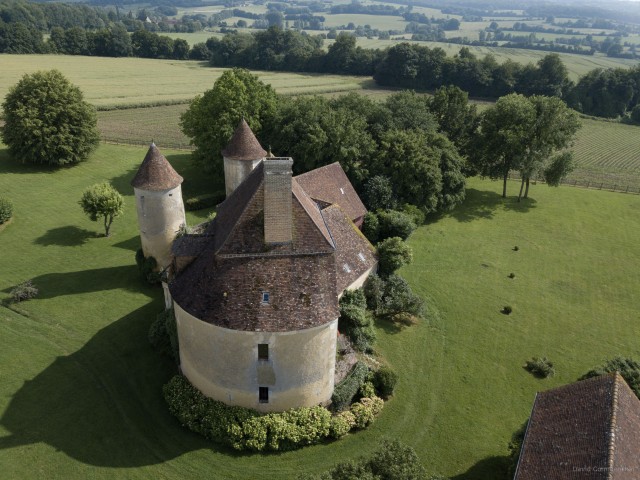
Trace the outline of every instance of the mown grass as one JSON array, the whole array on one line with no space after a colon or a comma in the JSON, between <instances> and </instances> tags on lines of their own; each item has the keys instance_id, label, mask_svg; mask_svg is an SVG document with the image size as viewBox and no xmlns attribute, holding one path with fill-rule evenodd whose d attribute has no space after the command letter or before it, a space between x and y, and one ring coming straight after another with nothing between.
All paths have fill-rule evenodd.
<instances>
[{"instance_id":1,"label":"mown grass","mask_svg":"<svg viewBox=\"0 0 640 480\"><path fill-rule=\"evenodd\" d=\"M81 88L87 101L101 108L162 105L170 103L187 102L197 95L211 88L224 69L206 67L206 62L161 60L133 58L110 58L52 55L4 55L0 56L2 64L0 71L0 98L4 98L9 89L25 74L40 70L58 69L73 83ZM255 72L264 82L272 85L279 93L292 94L320 93L358 90L370 84L371 80L364 77L286 73L282 72Z\"/></svg>"},{"instance_id":2,"label":"mown grass","mask_svg":"<svg viewBox=\"0 0 640 480\"><path fill-rule=\"evenodd\" d=\"M159 388L176 370L152 351L146 340L148 326L162 307L160 290L143 285L133 262L139 242L130 180L146 151L142 148L102 145L87 163L58 171L13 162L0 148L0 191L15 204L15 218L0 234L0 300L6 300L9 288L30 277L41 290L38 299L0 309L0 376L0 461L3 478L212 478L293 478L302 471L318 472L341 460L372 452L381 437L396 437L414 447L430 472L451 475L458 480L495 479L503 461L509 436L528 415L536 391L572 381L587 369L612 355L639 356L637 312L640 307L637 239L640 234L640 196L532 185L531 199L521 204L499 198L500 183L471 180L465 205L419 229L411 238L415 262L401 272L430 304L429 320L402 331L379 323L379 349L400 374L399 390L372 428L338 442L278 455L240 455L221 449L182 429L166 410ZM114 222L112 238L100 237L100 225L89 221L76 203L85 186L109 179L125 195L126 212ZM162 150L184 178L185 197L220 187L215 180L203 176L184 153ZM557 376L538 381L521 368L526 358L544 354L557 364ZM190 224L200 221L208 211L189 213ZM509 317L498 312L506 303L514 307Z\"/></svg>"}]
</instances>

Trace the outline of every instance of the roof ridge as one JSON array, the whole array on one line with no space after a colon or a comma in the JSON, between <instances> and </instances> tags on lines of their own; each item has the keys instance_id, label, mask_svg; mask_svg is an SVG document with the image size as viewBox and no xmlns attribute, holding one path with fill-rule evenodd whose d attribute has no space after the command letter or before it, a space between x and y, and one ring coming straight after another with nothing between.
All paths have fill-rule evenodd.
<instances>
[{"instance_id":1,"label":"roof ridge","mask_svg":"<svg viewBox=\"0 0 640 480\"><path fill-rule=\"evenodd\" d=\"M617 371L612 374L614 380L613 385L612 410L609 431L608 446L607 469L607 480L611 480L613 477L613 467L615 455L615 443L617 419L617 415L619 395L620 375Z\"/></svg>"},{"instance_id":2,"label":"roof ridge","mask_svg":"<svg viewBox=\"0 0 640 480\"><path fill-rule=\"evenodd\" d=\"M532 422L533 413L535 410L536 404L538 400L540 392L536 392L530 416L529 417L525 431L522 441L519 455L514 474L514 479L518 479L518 471L520 467L520 462L524 455L524 451L527 445L527 439L529 432L529 428Z\"/></svg>"}]
</instances>

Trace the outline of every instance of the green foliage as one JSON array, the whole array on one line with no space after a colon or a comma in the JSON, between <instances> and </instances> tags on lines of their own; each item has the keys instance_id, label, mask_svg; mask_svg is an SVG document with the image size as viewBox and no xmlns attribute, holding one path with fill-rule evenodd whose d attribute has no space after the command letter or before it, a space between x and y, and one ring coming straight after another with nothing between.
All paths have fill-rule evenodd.
<instances>
[{"instance_id":1,"label":"green foliage","mask_svg":"<svg viewBox=\"0 0 640 480\"><path fill-rule=\"evenodd\" d=\"M417 227L412 216L402 211L390 210L382 210L377 212L377 214L379 225L379 232L378 239L383 241L391 237L398 237L405 241Z\"/></svg>"},{"instance_id":2,"label":"green foliage","mask_svg":"<svg viewBox=\"0 0 640 480\"><path fill-rule=\"evenodd\" d=\"M435 117L439 126L439 130L449 138L463 155L467 155L471 146L473 137L476 133L479 126L479 119L476 106L468 103L468 93L453 85L449 85L438 88L434 94L429 100L429 108L431 112Z\"/></svg>"},{"instance_id":3,"label":"green foliage","mask_svg":"<svg viewBox=\"0 0 640 480\"><path fill-rule=\"evenodd\" d=\"M164 311L159 314L151 325L148 334L148 339L153 348L162 354L170 356L179 364L179 348L177 334L177 327L174 310L172 308Z\"/></svg>"},{"instance_id":4,"label":"green foliage","mask_svg":"<svg viewBox=\"0 0 640 480\"><path fill-rule=\"evenodd\" d=\"M82 93L79 88L73 85L57 69L26 74L8 93L2 106L6 123L2 129L2 138L12 156L22 161L59 166L77 163L87 159L99 142L95 109L84 101Z\"/></svg>"},{"instance_id":5,"label":"green foliage","mask_svg":"<svg viewBox=\"0 0 640 480\"><path fill-rule=\"evenodd\" d=\"M189 198L185 201L184 205L186 211L195 211L207 208L211 208L216 206L220 203L225 199L226 195L225 191L220 191L210 194L205 194Z\"/></svg>"},{"instance_id":6,"label":"green foliage","mask_svg":"<svg viewBox=\"0 0 640 480\"><path fill-rule=\"evenodd\" d=\"M379 235L379 221L377 215L373 212L370 211L365 214L363 221L362 231L365 236L370 242L374 244L378 241Z\"/></svg>"},{"instance_id":7,"label":"green foliage","mask_svg":"<svg viewBox=\"0 0 640 480\"><path fill-rule=\"evenodd\" d=\"M347 291L340 300L340 316L338 322L339 331L348 337L353 347L362 352L372 351L372 347L376 337L371 316L366 309L366 301L364 293L361 289L353 291Z\"/></svg>"},{"instance_id":8,"label":"green foliage","mask_svg":"<svg viewBox=\"0 0 640 480\"><path fill-rule=\"evenodd\" d=\"M426 220L426 216L424 212L414 205L408 204L402 204L402 212L403 212L411 217L416 226L420 226L424 224Z\"/></svg>"},{"instance_id":9,"label":"green foliage","mask_svg":"<svg viewBox=\"0 0 640 480\"><path fill-rule=\"evenodd\" d=\"M225 71L216 81L211 89L193 99L188 109L181 117L181 127L183 132L190 137L195 149L192 156L208 170L222 175L223 167L221 152L229 141L235 129L243 117L259 139L267 119L272 119L276 106L276 92L247 70L235 68Z\"/></svg>"},{"instance_id":10,"label":"green foliage","mask_svg":"<svg viewBox=\"0 0 640 480\"><path fill-rule=\"evenodd\" d=\"M354 397L357 393L369 374L369 369L364 363L358 362L354 366L350 373L338 384L335 386L332 398L332 408L336 411L341 411L349 407Z\"/></svg>"},{"instance_id":11,"label":"green foliage","mask_svg":"<svg viewBox=\"0 0 640 480\"><path fill-rule=\"evenodd\" d=\"M372 422L383 406L383 401L377 397L370 399L366 398L362 399L352 416L342 413L333 418L328 410L320 406L295 408L281 413L261 414L253 410L241 407L231 406L204 396L181 375L175 375L163 388L164 397L168 404L171 414L177 417L181 424L213 441L227 445L237 450L256 451L281 451L290 450L317 443L329 437L338 438L344 435L354 426L362 428Z\"/></svg>"},{"instance_id":12,"label":"green foliage","mask_svg":"<svg viewBox=\"0 0 640 480\"><path fill-rule=\"evenodd\" d=\"M13 205L11 201L5 198L0 197L0 225L7 222L12 218L13 214Z\"/></svg>"},{"instance_id":13,"label":"green foliage","mask_svg":"<svg viewBox=\"0 0 640 480\"><path fill-rule=\"evenodd\" d=\"M39 293L38 289L32 282L32 280L27 280L14 287L10 292L11 299L15 302L19 302L31 299L36 297Z\"/></svg>"},{"instance_id":14,"label":"green foliage","mask_svg":"<svg viewBox=\"0 0 640 480\"><path fill-rule=\"evenodd\" d=\"M387 277L404 265L410 264L412 260L412 250L400 237L391 237L383 240L376 245L379 261L378 268L378 272L381 277ZM414 227L416 225L411 223Z\"/></svg>"},{"instance_id":15,"label":"green foliage","mask_svg":"<svg viewBox=\"0 0 640 480\"><path fill-rule=\"evenodd\" d=\"M618 357L608 360L603 364L591 370L581 377L579 380L590 378L613 372L618 372L624 379L639 399L640 397L640 362L637 361L631 358Z\"/></svg>"},{"instance_id":16,"label":"green foliage","mask_svg":"<svg viewBox=\"0 0 640 480\"><path fill-rule=\"evenodd\" d=\"M373 384L382 397L386 398L392 395L398 380L398 374L389 367L382 365L373 375Z\"/></svg>"},{"instance_id":17,"label":"green foliage","mask_svg":"<svg viewBox=\"0 0 640 480\"><path fill-rule=\"evenodd\" d=\"M517 467L528 424L528 419L514 432L508 445L509 455L507 474L508 478L513 478Z\"/></svg>"},{"instance_id":18,"label":"green foliage","mask_svg":"<svg viewBox=\"0 0 640 480\"><path fill-rule=\"evenodd\" d=\"M553 363L545 357L532 357L531 359L526 361L524 368L535 376L539 378L546 378L555 374L555 371Z\"/></svg>"},{"instance_id":19,"label":"green foliage","mask_svg":"<svg viewBox=\"0 0 640 480\"><path fill-rule=\"evenodd\" d=\"M149 284L154 285L161 283L161 273L157 271L157 260L153 256L145 257L142 248L139 248L136 252L135 258L137 266L142 276Z\"/></svg>"},{"instance_id":20,"label":"green foliage","mask_svg":"<svg viewBox=\"0 0 640 480\"><path fill-rule=\"evenodd\" d=\"M366 182L364 189L363 199L368 209L371 210L390 209L394 207L395 203L391 181L387 177L380 175L375 175Z\"/></svg>"},{"instance_id":21,"label":"green foliage","mask_svg":"<svg viewBox=\"0 0 640 480\"><path fill-rule=\"evenodd\" d=\"M109 236L110 232L110 228L115 217L121 215L124 210L124 201L122 196L109 183L105 182L106 183L96 184L86 189L83 194L79 203L85 213L92 221L96 221L102 217L105 230L105 236Z\"/></svg>"},{"instance_id":22,"label":"green foliage","mask_svg":"<svg viewBox=\"0 0 640 480\"><path fill-rule=\"evenodd\" d=\"M415 320L422 317L424 308L424 303L422 299L414 294L407 282L400 276L393 274L384 279L375 274L370 276L364 287L364 292L367 299L367 304L377 317L408 325L412 324Z\"/></svg>"},{"instance_id":23,"label":"green foliage","mask_svg":"<svg viewBox=\"0 0 640 480\"><path fill-rule=\"evenodd\" d=\"M632 110L630 114L630 118L631 122L637 125L640 125L640 104L639 102Z\"/></svg>"}]
</instances>

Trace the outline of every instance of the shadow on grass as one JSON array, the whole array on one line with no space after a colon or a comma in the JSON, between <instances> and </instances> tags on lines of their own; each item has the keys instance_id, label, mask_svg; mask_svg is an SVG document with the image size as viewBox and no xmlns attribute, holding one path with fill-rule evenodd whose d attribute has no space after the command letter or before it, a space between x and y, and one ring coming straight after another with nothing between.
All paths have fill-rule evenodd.
<instances>
[{"instance_id":1,"label":"shadow on grass","mask_svg":"<svg viewBox=\"0 0 640 480\"><path fill-rule=\"evenodd\" d=\"M112 246L128 250L135 252L141 247L141 241L139 236L135 236L127 240L115 244Z\"/></svg>"},{"instance_id":2,"label":"shadow on grass","mask_svg":"<svg viewBox=\"0 0 640 480\"><path fill-rule=\"evenodd\" d=\"M62 246L78 246L82 245L92 238L104 237L100 234L94 231L91 231L74 226L66 226L50 229L43 235L33 241L36 244L47 246L55 245Z\"/></svg>"},{"instance_id":3,"label":"shadow on grass","mask_svg":"<svg viewBox=\"0 0 640 480\"><path fill-rule=\"evenodd\" d=\"M70 165L58 166L31 163L29 162L22 162L11 157L8 148L0 149L0 174L6 173L17 174L37 174L41 173L50 174L54 174L60 170L72 168L76 165L74 164Z\"/></svg>"},{"instance_id":4,"label":"shadow on grass","mask_svg":"<svg viewBox=\"0 0 640 480\"><path fill-rule=\"evenodd\" d=\"M508 474L510 460L508 456L493 456L481 460L471 467L465 472L457 476L451 477L451 480L510 480Z\"/></svg>"},{"instance_id":5,"label":"shadow on grass","mask_svg":"<svg viewBox=\"0 0 640 480\"><path fill-rule=\"evenodd\" d=\"M162 307L161 301L154 301L114 322L100 331L80 349L70 355L56 358L46 369L24 384L13 396L0 422L12 434L0 438L0 450L42 442L85 464L118 468L159 464L193 450L213 447L210 443L180 427L178 423L169 413L160 389L175 373L175 366L152 350L147 340L148 327Z\"/></svg>"},{"instance_id":6,"label":"shadow on grass","mask_svg":"<svg viewBox=\"0 0 640 480\"><path fill-rule=\"evenodd\" d=\"M380 329L388 334L394 334L402 332L406 328L412 328L412 326L405 326L401 324L384 319L381 319L377 317L374 317L374 323L375 327Z\"/></svg>"},{"instance_id":7,"label":"shadow on grass","mask_svg":"<svg viewBox=\"0 0 640 480\"><path fill-rule=\"evenodd\" d=\"M37 296L40 299L45 299L63 296L117 289L124 289L129 291L143 293L149 296L153 296L153 289L158 287L151 286L142 280L137 265L130 265L97 269L90 269L73 272L44 274L31 279L33 284L38 288L39 292ZM9 287L3 291L9 293L13 287Z\"/></svg>"},{"instance_id":8,"label":"shadow on grass","mask_svg":"<svg viewBox=\"0 0 640 480\"><path fill-rule=\"evenodd\" d=\"M466 198L462 205L458 206L452 212L444 214L462 222L468 222L480 219L492 219L496 210L500 208L511 211L520 212L524 213L536 207L536 200L531 198L523 199L519 203L516 197L510 197L504 198L498 193L492 191L469 188L466 191Z\"/></svg>"}]
</instances>

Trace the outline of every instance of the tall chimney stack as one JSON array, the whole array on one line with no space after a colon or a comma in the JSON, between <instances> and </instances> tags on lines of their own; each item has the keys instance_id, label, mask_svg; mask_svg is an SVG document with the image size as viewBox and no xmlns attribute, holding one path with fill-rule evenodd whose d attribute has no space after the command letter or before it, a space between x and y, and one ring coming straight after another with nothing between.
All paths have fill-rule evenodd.
<instances>
[{"instance_id":1,"label":"tall chimney stack","mask_svg":"<svg viewBox=\"0 0 640 480\"><path fill-rule=\"evenodd\" d=\"M292 158L282 158L273 157L264 159L264 226L265 244L277 244L290 243L292 239L292 166L293 162Z\"/></svg>"}]
</instances>

